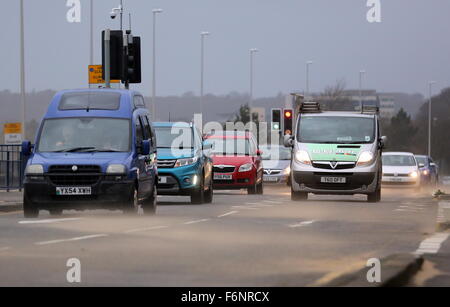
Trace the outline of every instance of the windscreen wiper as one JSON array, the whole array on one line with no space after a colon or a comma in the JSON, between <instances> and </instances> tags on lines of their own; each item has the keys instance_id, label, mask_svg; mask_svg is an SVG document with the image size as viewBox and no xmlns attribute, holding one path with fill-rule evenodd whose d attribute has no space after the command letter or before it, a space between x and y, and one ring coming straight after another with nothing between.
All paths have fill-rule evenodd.
<instances>
[{"instance_id":1,"label":"windscreen wiper","mask_svg":"<svg viewBox=\"0 0 450 307\"><path fill-rule=\"evenodd\" d=\"M72 152L83 151L95 149L95 147L76 147L68 149L67 149L55 151L56 152Z\"/></svg>"}]
</instances>

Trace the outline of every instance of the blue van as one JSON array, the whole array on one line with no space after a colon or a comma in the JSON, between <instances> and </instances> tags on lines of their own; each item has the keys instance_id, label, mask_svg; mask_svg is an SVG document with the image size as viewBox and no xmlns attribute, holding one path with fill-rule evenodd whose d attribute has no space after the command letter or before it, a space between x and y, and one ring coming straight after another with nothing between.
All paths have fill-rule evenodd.
<instances>
[{"instance_id":1,"label":"blue van","mask_svg":"<svg viewBox=\"0 0 450 307\"><path fill-rule=\"evenodd\" d=\"M153 124L158 141L157 149L158 151L157 159L158 163L158 195L171 195L190 196L192 204L212 203L213 199L213 182L212 178L213 170L213 163L208 154L213 145L204 142L200 132L193 123L180 123L161 122Z\"/></svg>"},{"instance_id":2,"label":"blue van","mask_svg":"<svg viewBox=\"0 0 450 307\"><path fill-rule=\"evenodd\" d=\"M22 144L22 153L28 160L25 171L23 208L25 218L37 218L40 210L48 210L51 215L60 215L65 210L106 209L123 211L127 213L136 213L140 204L146 214L153 215L156 211L157 190L156 139L142 95L135 91L109 89L66 90L57 93L51 102L39 128L34 145L27 141Z\"/></svg>"}]
</instances>

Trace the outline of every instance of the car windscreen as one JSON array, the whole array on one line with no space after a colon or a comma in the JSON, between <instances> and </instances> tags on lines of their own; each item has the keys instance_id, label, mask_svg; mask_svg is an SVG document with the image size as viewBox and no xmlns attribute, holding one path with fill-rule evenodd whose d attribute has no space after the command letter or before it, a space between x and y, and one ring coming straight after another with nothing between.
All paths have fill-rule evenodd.
<instances>
[{"instance_id":1,"label":"car windscreen","mask_svg":"<svg viewBox=\"0 0 450 307\"><path fill-rule=\"evenodd\" d=\"M260 149L262 152L262 159L265 160L291 160L291 149L281 146L261 146Z\"/></svg>"},{"instance_id":2,"label":"car windscreen","mask_svg":"<svg viewBox=\"0 0 450 307\"><path fill-rule=\"evenodd\" d=\"M300 124L298 125L297 138L299 142L306 143L318 143L341 144L366 144L374 142L375 134L375 122L374 118L343 116L302 116L300 119Z\"/></svg>"},{"instance_id":3,"label":"car windscreen","mask_svg":"<svg viewBox=\"0 0 450 307\"><path fill-rule=\"evenodd\" d=\"M112 92L75 92L73 93L67 93L62 95L59 105L59 110L82 110L86 109L109 110L115 110L119 109L120 103L121 94Z\"/></svg>"},{"instance_id":4,"label":"car windscreen","mask_svg":"<svg viewBox=\"0 0 450 307\"><path fill-rule=\"evenodd\" d=\"M188 127L181 127L174 126L170 127L155 127L155 131L157 140L157 148L165 148L188 149L193 149L193 132L192 128Z\"/></svg>"},{"instance_id":5,"label":"car windscreen","mask_svg":"<svg viewBox=\"0 0 450 307\"><path fill-rule=\"evenodd\" d=\"M250 147L250 143L248 139L242 138L217 138L215 137L208 140L213 144L212 151L213 154L224 155L250 155L251 152Z\"/></svg>"},{"instance_id":6,"label":"car windscreen","mask_svg":"<svg viewBox=\"0 0 450 307\"><path fill-rule=\"evenodd\" d=\"M382 164L385 166L417 166L416 161L413 156L407 155L383 155L382 158Z\"/></svg>"},{"instance_id":7,"label":"car windscreen","mask_svg":"<svg viewBox=\"0 0 450 307\"><path fill-rule=\"evenodd\" d=\"M417 162L418 164L422 164L426 166L427 164L427 158L425 157L416 157Z\"/></svg>"},{"instance_id":8,"label":"car windscreen","mask_svg":"<svg viewBox=\"0 0 450 307\"><path fill-rule=\"evenodd\" d=\"M83 117L81 118L71 118L49 119L44 121L37 146L39 152L130 152L130 120L126 119L104 118L89 118Z\"/></svg>"}]
</instances>

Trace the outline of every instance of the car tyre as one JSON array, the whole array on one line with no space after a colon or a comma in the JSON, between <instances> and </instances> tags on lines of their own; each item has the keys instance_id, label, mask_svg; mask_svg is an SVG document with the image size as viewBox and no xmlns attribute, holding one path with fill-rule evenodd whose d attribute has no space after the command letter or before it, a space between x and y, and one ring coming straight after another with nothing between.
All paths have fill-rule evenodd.
<instances>
[{"instance_id":1,"label":"car tyre","mask_svg":"<svg viewBox=\"0 0 450 307\"><path fill-rule=\"evenodd\" d=\"M36 205L31 202L27 196L27 194L25 190L24 192L23 203L23 207L24 217L27 218L38 218L39 216L39 209Z\"/></svg>"},{"instance_id":2,"label":"car tyre","mask_svg":"<svg viewBox=\"0 0 450 307\"><path fill-rule=\"evenodd\" d=\"M204 202L209 204L213 202L213 194L214 194L212 178L210 181L209 188L205 194L204 198Z\"/></svg>"},{"instance_id":3,"label":"car tyre","mask_svg":"<svg viewBox=\"0 0 450 307\"><path fill-rule=\"evenodd\" d=\"M131 215L135 215L138 213L139 205L139 198L138 189L136 186L132 191L128 201L124 208L123 209L123 213L126 214Z\"/></svg>"},{"instance_id":4,"label":"car tyre","mask_svg":"<svg viewBox=\"0 0 450 307\"><path fill-rule=\"evenodd\" d=\"M247 191L249 195L253 195L256 194L257 189L257 185L256 184L254 185L250 186L252 187L247 188Z\"/></svg>"},{"instance_id":5,"label":"car tyre","mask_svg":"<svg viewBox=\"0 0 450 307\"><path fill-rule=\"evenodd\" d=\"M145 215L151 216L156 214L157 206L157 189L156 185L153 187L153 191L151 196L144 201L142 205L143 211Z\"/></svg>"},{"instance_id":6,"label":"car tyre","mask_svg":"<svg viewBox=\"0 0 450 307\"><path fill-rule=\"evenodd\" d=\"M302 192L291 190L291 200L294 201L304 201L308 200L308 193L306 192Z\"/></svg>"},{"instance_id":7,"label":"car tyre","mask_svg":"<svg viewBox=\"0 0 450 307\"><path fill-rule=\"evenodd\" d=\"M191 204L203 204L205 200L204 199L205 195L204 186L204 178L203 175L200 183L200 187L191 194Z\"/></svg>"}]
</instances>

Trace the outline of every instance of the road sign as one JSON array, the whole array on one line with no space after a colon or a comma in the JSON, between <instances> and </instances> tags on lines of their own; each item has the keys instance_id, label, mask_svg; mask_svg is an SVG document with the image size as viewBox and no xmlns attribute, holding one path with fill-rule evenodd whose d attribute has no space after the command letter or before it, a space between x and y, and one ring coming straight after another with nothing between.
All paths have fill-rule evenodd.
<instances>
[{"instance_id":1,"label":"road sign","mask_svg":"<svg viewBox=\"0 0 450 307\"><path fill-rule=\"evenodd\" d=\"M102 77L103 68L102 65L89 65L88 69L89 71L89 84L103 84L106 82L105 81ZM111 80L111 83L120 83L120 81L118 80Z\"/></svg>"},{"instance_id":2,"label":"road sign","mask_svg":"<svg viewBox=\"0 0 450 307\"><path fill-rule=\"evenodd\" d=\"M5 144L21 144L22 140L22 124L20 123L6 123L5 125L4 123L4 128Z\"/></svg>"}]
</instances>

